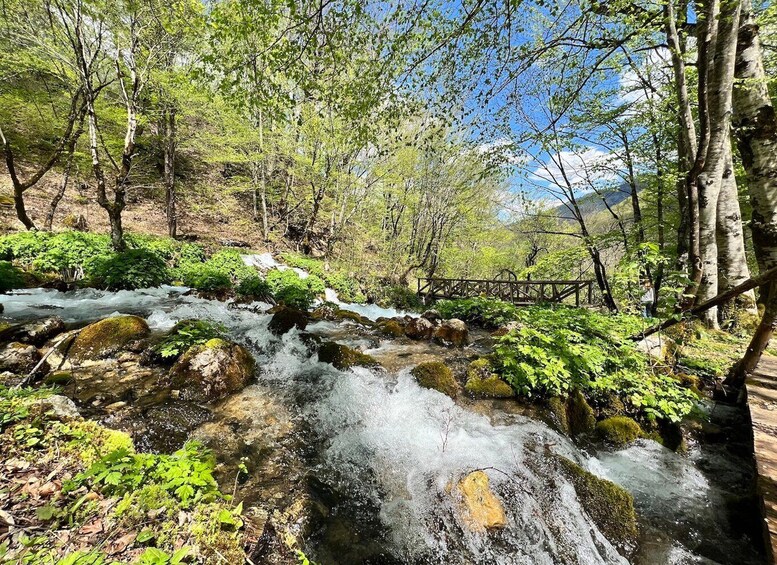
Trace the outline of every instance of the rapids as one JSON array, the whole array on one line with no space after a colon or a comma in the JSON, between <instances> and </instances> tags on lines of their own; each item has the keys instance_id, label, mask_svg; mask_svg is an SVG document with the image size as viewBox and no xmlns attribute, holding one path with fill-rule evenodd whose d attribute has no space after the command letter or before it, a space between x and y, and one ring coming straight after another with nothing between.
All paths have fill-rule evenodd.
<instances>
[{"instance_id":1,"label":"rapids","mask_svg":"<svg viewBox=\"0 0 777 565\"><path fill-rule=\"evenodd\" d=\"M299 449L309 487L322 509L305 543L307 555L323 565L368 563L603 564L628 563L593 525L570 483L554 468L552 454L563 455L598 475L618 483L634 495L640 520L641 540L635 563L762 563L762 558L739 517L753 510L746 495L752 482L752 467L742 434L731 432L734 441L725 445L690 444L688 455L676 454L651 441L640 441L621 451L583 451L538 419L510 408L512 401L454 401L445 395L419 387L409 373L415 357L399 355L402 347L382 337L358 335L350 324L320 323L309 326L311 333L347 341L393 360L386 372L359 368L343 372L318 362L296 329L278 339L267 330L269 305L258 303L242 307L188 295L185 288L165 287L157 289L115 292L80 290L66 293L37 289L0 296L5 318L22 321L56 314L75 325L117 313L144 315L153 330L165 331L181 319L198 318L224 323L233 339L251 349L259 366L258 382L244 391L241 407L265 411L268 403L252 405L253 392L268 391L274 401L302 430ZM505 503L508 526L492 534L473 533L461 525L449 490L467 472L485 469L495 493ZM742 430L742 414L732 408L707 406L724 429ZM370 318L397 315L396 311L341 304Z\"/></svg>"}]
</instances>

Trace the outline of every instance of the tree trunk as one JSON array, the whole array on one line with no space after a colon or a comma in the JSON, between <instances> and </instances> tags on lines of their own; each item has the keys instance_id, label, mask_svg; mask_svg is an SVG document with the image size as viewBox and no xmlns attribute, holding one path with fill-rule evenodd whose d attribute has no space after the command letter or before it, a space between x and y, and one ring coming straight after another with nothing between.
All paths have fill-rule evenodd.
<instances>
[{"instance_id":1,"label":"tree trunk","mask_svg":"<svg viewBox=\"0 0 777 565\"><path fill-rule=\"evenodd\" d=\"M742 221L738 197L736 180L734 175L730 144L726 144L726 163L717 205L717 223L718 269L719 273L718 282L719 291L723 292L735 287L750 278L746 255ZM757 313L754 290L738 295L734 302L720 304L720 321L731 318L735 308L740 308L752 313Z\"/></svg>"},{"instance_id":2,"label":"tree trunk","mask_svg":"<svg viewBox=\"0 0 777 565\"><path fill-rule=\"evenodd\" d=\"M53 224L53 220L56 214L56 210L66 191L70 176L73 164L72 161L73 156L71 152L69 156L67 165L63 175L63 179L59 186L57 191L51 201L46 216L44 223L44 231L52 231Z\"/></svg>"},{"instance_id":3,"label":"tree trunk","mask_svg":"<svg viewBox=\"0 0 777 565\"><path fill-rule=\"evenodd\" d=\"M697 303L705 302L718 294L718 252L716 235L718 214L717 206L730 149L729 135L737 35L740 7L739 0L723 0L718 15L712 1L706 18L718 21L717 30L711 31L709 46L714 48L712 57L707 57L706 101L709 120L709 140L703 166L696 182L699 194L699 239L702 274L696 297ZM709 327L719 328L717 308L709 308L702 317ZM734 173L729 170L729 178Z\"/></svg>"},{"instance_id":4,"label":"tree trunk","mask_svg":"<svg viewBox=\"0 0 777 565\"><path fill-rule=\"evenodd\" d=\"M737 145L748 180L752 213L751 229L754 249L761 273L777 265L777 117L768 91L759 36L750 0L742 0L742 12L739 30L736 66L735 70L738 81L734 86L734 107L733 122ZM766 305L763 317L743 358L728 380L735 384L742 384L746 376L754 370L774 331L777 320L777 291L772 283L768 289L762 289L762 296L766 297Z\"/></svg>"},{"instance_id":5,"label":"tree trunk","mask_svg":"<svg viewBox=\"0 0 777 565\"><path fill-rule=\"evenodd\" d=\"M175 180L176 127L176 109L172 107L163 110L164 143L164 172L166 203L166 213L169 237L174 238L177 236L177 198Z\"/></svg>"}]
</instances>

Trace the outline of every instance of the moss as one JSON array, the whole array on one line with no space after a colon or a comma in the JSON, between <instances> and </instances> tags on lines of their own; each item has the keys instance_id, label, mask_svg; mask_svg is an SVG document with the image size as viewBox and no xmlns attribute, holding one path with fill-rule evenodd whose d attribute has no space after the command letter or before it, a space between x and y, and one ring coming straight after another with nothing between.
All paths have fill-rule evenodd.
<instances>
[{"instance_id":1,"label":"moss","mask_svg":"<svg viewBox=\"0 0 777 565\"><path fill-rule=\"evenodd\" d=\"M702 394L700 390L702 385L702 381L698 376L685 373L677 373L674 378L684 387L689 389L699 395Z\"/></svg>"},{"instance_id":2,"label":"moss","mask_svg":"<svg viewBox=\"0 0 777 565\"><path fill-rule=\"evenodd\" d=\"M553 420L561 432L568 435L570 432L567 414L566 401L560 397L556 396L549 399L548 398L547 405Z\"/></svg>"},{"instance_id":3,"label":"moss","mask_svg":"<svg viewBox=\"0 0 777 565\"><path fill-rule=\"evenodd\" d=\"M375 367L379 367L380 363L371 356L360 352L344 345L333 342L325 342L319 347L318 357L319 361L331 364L338 369L344 370L354 366Z\"/></svg>"},{"instance_id":4,"label":"moss","mask_svg":"<svg viewBox=\"0 0 777 565\"><path fill-rule=\"evenodd\" d=\"M600 418L605 419L615 416L623 416L626 412L626 408L624 402L614 393L610 393L597 398L594 405Z\"/></svg>"},{"instance_id":5,"label":"moss","mask_svg":"<svg viewBox=\"0 0 777 565\"><path fill-rule=\"evenodd\" d=\"M605 441L619 446L623 446L645 435L640 425L634 420L626 416L614 416L598 422L596 426L596 430L599 436Z\"/></svg>"},{"instance_id":6,"label":"moss","mask_svg":"<svg viewBox=\"0 0 777 565\"><path fill-rule=\"evenodd\" d=\"M137 316L125 315L108 318L92 324L83 328L75 339L69 351L70 357L77 360L98 359L119 351L131 342L146 337L150 331L146 321Z\"/></svg>"},{"instance_id":7,"label":"moss","mask_svg":"<svg viewBox=\"0 0 777 565\"><path fill-rule=\"evenodd\" d=\"M563 457L557 457L562 471L572 483L583 507L604 536L623 554L627 556L631 554L635 548L638 534L637 519L632 496L623 488L610 481L598 477L587 471L575 463Z\"/></svg>"},{"instance_id":8,"label":"moss","mask_svg":"<svg viewBox=\"0 0 777 565\"><path fill-rule=\"evenodd\" d=\"M69 371L55 371L48 374L43 380L44 384L51 385L61 386L65 386L71 383L74 379L72 373Z\"/></svg>"},{"instance_id":9,"label":"moss","mask_svg":"<svg viewBox=\"0 0 777 565\"><path fill-rule=\"evenodd\" d=\"M514 392L511 386L500 378L497 374L493 372L491 362L486 358L482 358L471 362L467 370L467 380L465 389L472 394L478 396L497 398L508 398L514 396Z\"/></svg>"},{"instance_id":10,"label":"moss","mask_svg":"<svg viewBox=\"0 0 777 565\"><path fill-rule=\"evenodd\" d=\"M344 310L340 309L335 312L334 315L335 318L342 321L344 320L353 321L360 324L369 326L373 325L373 322L357 313L348 310Z\"/></svg>"},{"instance_id":11,"label":"moss","mask_svg":"<svg viewBox=\"0 0 777 565\"><path fill-rule=\"evenodd\" d=\"M395 320L388 319L390 320L384 320L378 323L377 326L381 333L388 336L396 337L400 337L404 335L404 329L400 323Z\"/></svg>"},{"instance_id":12,"label":"moss","mask_svg":"<svg viewBox=\"0 0 777 565\"><path fill-rule=\"evenodd\" d=\"M567 419L570 433L573 437L584 434L590 433L594 430L596 423L595 413L579 389L575 389L570 395L567 401L566 408Z\"/></svg>"},{"instance_id":13,"label":"moss","mask_svg":"<svg viewBox=\"0 0 777 565\"><path fill-rule=\"evenodd\" d=\"M420 364L413 369L411 373L416 379L419 385L425 388L433 389L454 398L458 395L459 389L452 372L444 363L434 361Z\"/></svg>"}]
</instances>

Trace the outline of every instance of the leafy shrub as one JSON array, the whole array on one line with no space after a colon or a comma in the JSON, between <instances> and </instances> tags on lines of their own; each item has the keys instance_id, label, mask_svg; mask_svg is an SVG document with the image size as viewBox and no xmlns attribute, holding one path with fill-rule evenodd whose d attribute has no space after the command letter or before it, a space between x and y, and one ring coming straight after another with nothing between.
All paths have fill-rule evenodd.
<instances>
[{"instance_id":1,"label":"leafy shrub","mask_svg":"<svg viewBox=\"0 0 777 565\"><path fill-rule=\"evenodd\" d=\"M295 253L285 252L280 255L283 262L288 266L302 269L313 275L323 279L326 277L323 261L303 256Z\"/></svg>"},{"instance_id":2,"label":"leafy shrub","mask_svg":"<svg viewBox=\"0 0 777 565\"><path fill-rule=\"evenodd\" d=\"M207 263L191 263L183 266L177 272L178 276L184 285L199 290L207 292L219 292L226 291L232 288L232 281L228 274L222 272L214 268Z\"/></svg>"},{"instance_id":3,"label":"leafy shrub","mask_svg":"<svg viewBox=\"0 0 777 565\"><path fill-rule=\"evenodd\" d=\"M7 261L0 261L0 293L6 292L13 289L22 288L26 285L24 279L22 272Z\"/></svg>"},{"instance_id":4,"label":"leafy shrub","mask_svg":"<svg viewBox=\"0 0 777 565\"><path fill-rule=\"evenodd\" d=\"M337 292L338 296L341 301L352 303L362 303L366 302L366 298L361 291L360 286L357 281L341 273L333 273L326 276L325 281L328 286Z\"/></svg>"},{"instance_id":5,"label":"leafy shrub","mask_svg":"<svg viewBox=\"0 0 777 565\"><path fill-rule=\"evenodd\" d=\"M93 283L97 286L112 290L146 288L155 287L171 281L171 276L166 264L160 256L150 251L143 249L131 249L123 252L96 259L91 269Z\"/></svg>"},{"instance_id":6,"label":"leafy shrub","mask_svg":"<svg viewBox=\"0 0 777 565\"><path fill-rule=\"evenodd\" d=\"M223 338L226 333L226 328L220 324L215 324L202 320L185 320L178 323L168 334L163 340L154 347L154 351L164 359L168 359L178 357L192 346L202 344L214 338Z\"/></svg>"},{"instance_id":7,"label":"leafy shrub","mask_svg":"<svg viewBox=\"0 0 777 565\"><path fill-rule=\"evenodd\" d=\"M310 308L317 295L324 292L325 287L321 279L313 275L303 279L294 271L290 269L283 270L275 269L268 272L266 278L266 282L277 300L289 306L301 309L306 309Z\"/></svg>"},{"instance_id":8,"label":"leafy shrub","mask_svg":"<svg viewBox=\"0 0 777 565\"><path fill-rule=\"evenodd\" d=\"M256 275L256 270L245 264L239 252L233 249L222 249L209 258L206 262L206 266L211 269L215 270L228 276L235 283L245 278Z\"/></svg>"},{"instance_id":9,"label":"leafy shrub","mask_svg":"<svg viewBox=\"0 0 777 565\"><path fill-rule=\"evenodd\" d=\"M497 328L517 318L519 309L514 304L497 299L482 297L464 299L444 300L438 301L435 306L444 318L458 318L470 323L489 328Z\"/></svg>"},{"instance_id":10,"label":"leafy shrub","mask_svg":"<svg viewBox=\"0 0 777 565\"><path fill-rule=\"evenodd\" d=\"M212 499L219 495L218 487L213 475L214 463L210 453L197 443L191 442L171 455L143 453L133 453L126 449L118 449L92 464L88 470L75 476L71 481L63 486L63 491L71 492L85 485L112 496L120 496L130 493L148 485L158 485L178 500L185 509L194 503L207 498Z\"/></svg>"},{"instance_id":11,"label":"leafy shrub","mask_svg":"<svg viewBox=\"0 0 777 565\"><path fill-rule=\"evenodd\" d=\"M329 271L325 270L323 261L307 257L297 254L288 252L281 254L281 258L287 266L305 270L315 280L320 279L327 287L331 288L337 292L340 299L345 302L362 303L366 302L366 298L362 292L361 287L358 281L341 271L333 270ZM325 291L323 290L312 289L319 294Z\"/></svg>"},{"instance_id":12,"label":"leafy shrub","mask_svg":"<svg viewBox=\"0 0 777 565\"><path fill-rule=\"evenodd\" d=\"M677 421L692 411L695 405L695 394L670 377L651 373L645 357L627 337L642 323L638 317L621 315L612 316L584 309L531 307L519 310L517 314L518 328L499 339L495 349L495 360L503 377L519 394L530 397L538 396L543 397L565 395L575 388L581 390L589 397L604 397L615 393L636 416Z\"/></svg>"},{"instance_id":13,"label":"leafy shrub","mask_svg":"<svg viewBox=\"0 0 777 565\"><path fill-rule=\"evenodd\" d=\"M257 275L252 275L242 280L236 289L236 293L241 296L257 300L258 299L263 299L272 295L270 288L267 282Z\"/></svg>"}]
</instances>

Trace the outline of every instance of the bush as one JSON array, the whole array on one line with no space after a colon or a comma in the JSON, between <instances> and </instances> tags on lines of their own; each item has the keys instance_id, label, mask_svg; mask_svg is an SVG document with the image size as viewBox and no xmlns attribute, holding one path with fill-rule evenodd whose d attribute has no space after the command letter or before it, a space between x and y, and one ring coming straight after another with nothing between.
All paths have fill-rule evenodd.
<instances>
[{"instance_id":1,"label":"bush","mask_svg":"<svg viewBox=\"0 0 777 565\"><path fill-rule=\"evenodd\" d=\"M194 289L207 292L222 292L232 289L232 281L228 275L214 268L207 263L192 263L184 266L179 269L177 274L183 284Z\"/></svg>"},{"instance_id":2,"label":"bush","mask_svg":"<svg viewBox=\"0 0 777 565\"><path fill-rule=\"evenodd\" d=\"M280 255L281 259L286 265L304 270L310 274L323 279L326 277L323 261L303 256L295 253L285 252Z\"/></svg>"},{"instance_id":3,"label":"bush","mask_svg":"<svg viewBox=\"0 0 777 565\"><path fill-rule=\"evenodd\" d=\"M379 302L383 306L393 307L399 310L413 311L423 309L423 303L420 297L412 290L406 286L402 285L387 285L381 289L381 298Z\"/></svg>"},{"instance_id":4,"label":"bush","mask_svg":"<svg viewBox=\"0 0 777 565\"><path fill-rule=\"evenodd\" d=\"M358 281L341 271L334 270L330 271L325 270L323 261L307 257L297 254L288 252L281 254L281 258L286 265L296 268L304 270L315 280L322 280L325 286L331 288L337 292L339 299L345 302L360 303L366 302L366 298L362 292L361 287ZM325 291L314 288L314 292L322 293Z\"/></svg>"},{"instance_id":5,"label":"bush","mask_svg":"<svg viewBox=\"0 0 777 565\"><path fill-rule=\"evenodd\" d=\"M434 305L444 318L459 318L469 323L489 328L497 328L517 319L519 309L513 304L497 299L482 297L468 299L440 300Z\"/></svg>"},{"instance_id":6,"label":"bush","mask_svg":"<svg viewBox=\"0 0 777 565\"><path fill-rule=\"evenodd\" d=\"M0 294L16 288L23 288L25 284L23 273L9 262L7 261L0 261Z\"/></svg>"},{"instance_id":7,"label":"bush","mask_svg":"<svg viewBox=\"0 0 777 565\"><path fill-rule=\"evenodd\" d=\"M124 252L114 254L108 257L95 259L92 269L92 282L97 286L111 290L146 288L155 287L170 282L171 275L163 259L158 255L148 250L142 249L131 249Z\"/></svg>"},{"instance_id":8,"label":"bush","mask_svg":"<svg viewBox=\"0 0 777 565\"><path fill-rule=\"evenodd\" d=\"M304 310L309 309L318 294L322 294L325 289L324 282L313 274L303 280L295 271L289 269L283 270L275 269L267 273L266 282L277 301L282 302L288 306Z\"/></svg>"},{"instance_id":9,"label":"bush","mask_svg":"<svg viewBox=\"0 0 777 565\"><path fill-rule=\"evenodd\" d=\"M228 276L232 282L236 283L245 278L256 275L256 270L252 267L246 265L238 251L233 249L222 249L210 257L206 262L207 267Z\"/></svg>"},{"instance_id":10,"label":"bush","mask_svg":"<svg viewBox=\"0 0 777 565\"><path fill-rule=\"evenodd\" d=\"M659 418L675 422L694 410L696 395L671 377L650 373L646 358L627 337L641 324L641 320L633 316L612 316L585 309L532 307L519 310L517 317L520 326L498 340L495 350L495 360L504 379L508 381L519 394L529 397L548 397L568 394L575 389L582 390L590 399L617 394L632 414L650 419Z\"/></svg>"},{"instance_id":11,"label":"bush","mask_svg":"<svg viewBox=\"0 0 777 565\"><path fill-rule=\"evenodd\" d=\"M257 275L252 275L242 280L236 289L236 293L240 296L257 300L266 298L272 295L268 283Z\"/></svg>"}]
</instances>

